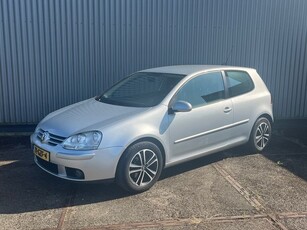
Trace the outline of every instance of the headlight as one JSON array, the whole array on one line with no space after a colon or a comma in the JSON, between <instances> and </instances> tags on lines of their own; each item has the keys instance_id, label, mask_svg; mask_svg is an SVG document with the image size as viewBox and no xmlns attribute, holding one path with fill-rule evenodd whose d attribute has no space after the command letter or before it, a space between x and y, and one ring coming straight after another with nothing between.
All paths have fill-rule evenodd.
<instances>
[{"instance_id":1,"label":"headlight","mask_svg":"<svg viewBox=\"0 0 307 230\"><path fill-rule=\"evenodd\" d=\"M67 149L78 150L92 150L97 149L101 141L102 137L102 133L98 131L90 131L92 132L87 132L78 134L71 136L65 140L62 144L63 148Z\"/></svg>"}]
</instances>

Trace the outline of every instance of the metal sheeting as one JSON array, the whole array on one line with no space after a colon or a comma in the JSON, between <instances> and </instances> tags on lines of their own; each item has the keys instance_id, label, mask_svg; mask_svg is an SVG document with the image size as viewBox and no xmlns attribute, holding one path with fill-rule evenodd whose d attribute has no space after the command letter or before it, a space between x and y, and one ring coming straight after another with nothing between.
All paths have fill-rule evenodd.
<instances>
[{"instance_id":1,"label":"metal sheeting","mask_svg":"<svg viewBox=\"0 0 307 230\"><path fill-rule=\"evenodd\" d=\"M248 66L256 68L265 81L273 96L275 118L307 118L307 0L301 0L167 0L107 0L0 0L0 124L35 123L48 113L58 108L96 95L129 73L146 68L177 64L223 64L228 60L228 65Z\"/></svg>"}]
</instances>

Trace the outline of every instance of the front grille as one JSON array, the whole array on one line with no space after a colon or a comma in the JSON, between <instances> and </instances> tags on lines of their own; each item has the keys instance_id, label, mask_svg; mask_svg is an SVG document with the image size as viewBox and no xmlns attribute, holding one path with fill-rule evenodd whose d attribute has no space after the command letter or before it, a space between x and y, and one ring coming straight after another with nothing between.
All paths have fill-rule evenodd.
<instances>
[{"instance_id":1,"label":"front grille","mask_svg":"<svg viewBox=\"0 0 307 230\"><path fill-rule=\"evenodd\" d=\"M66 138L66 137L59 136L51 133L49 133L49 136L50 138L46 143L52 146L55 146L62 143ZM42 135L43 137L44 132L46 132L45 130L41 129L39 129L37 135L40 140L42 140Z\"/></svg>"},{"instance_id":2,"label":"front grille","mask_svg":"<svg viewBox=\"0 0 307 230\"><path fill-rule=\"evenodd\" d=\"M39 165L43 168L52 173L57 174L58 174L58 166L56 164L40 159L42 158L36 157L36 159Z\"/></svg>"}]
</instances>

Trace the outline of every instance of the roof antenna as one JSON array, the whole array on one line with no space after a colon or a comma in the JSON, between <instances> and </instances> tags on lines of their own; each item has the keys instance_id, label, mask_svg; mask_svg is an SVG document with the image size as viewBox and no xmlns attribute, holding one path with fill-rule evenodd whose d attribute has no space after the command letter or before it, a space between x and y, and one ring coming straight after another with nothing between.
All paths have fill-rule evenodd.
<instances>
[{"instance_id":1,"label":"roof antenna","mask_svg":"<svg viewBox=\"0 0 307 230\"><path fill-rule=\"evenodd\" d=\"M227 65L228 61L230 58L231 57L234 46L233 44L228 54L225 62L221 64L223 65Z\"/></svg>"}]
</instances>

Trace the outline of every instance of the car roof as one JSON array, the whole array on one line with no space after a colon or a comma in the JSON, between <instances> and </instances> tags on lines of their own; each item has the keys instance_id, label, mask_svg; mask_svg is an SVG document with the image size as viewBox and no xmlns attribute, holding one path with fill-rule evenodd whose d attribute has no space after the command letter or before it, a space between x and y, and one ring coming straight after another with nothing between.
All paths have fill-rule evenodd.
<instances>
[{"instance_id":1,"label":"car roof","mask_svg":"<svg viewBox=\"0 0 307 230\"><path fill-rule=\"evenodd\" d=\"M252 70L252 68L240 67L231 66L217 65L174 65L172 66L168 66L153 68L140 71L138 72L154 72L161 73L180 74L188 75L190 74L202 71L215 70L229 69L244 70Z\"/></svg>"}]
</instances>

